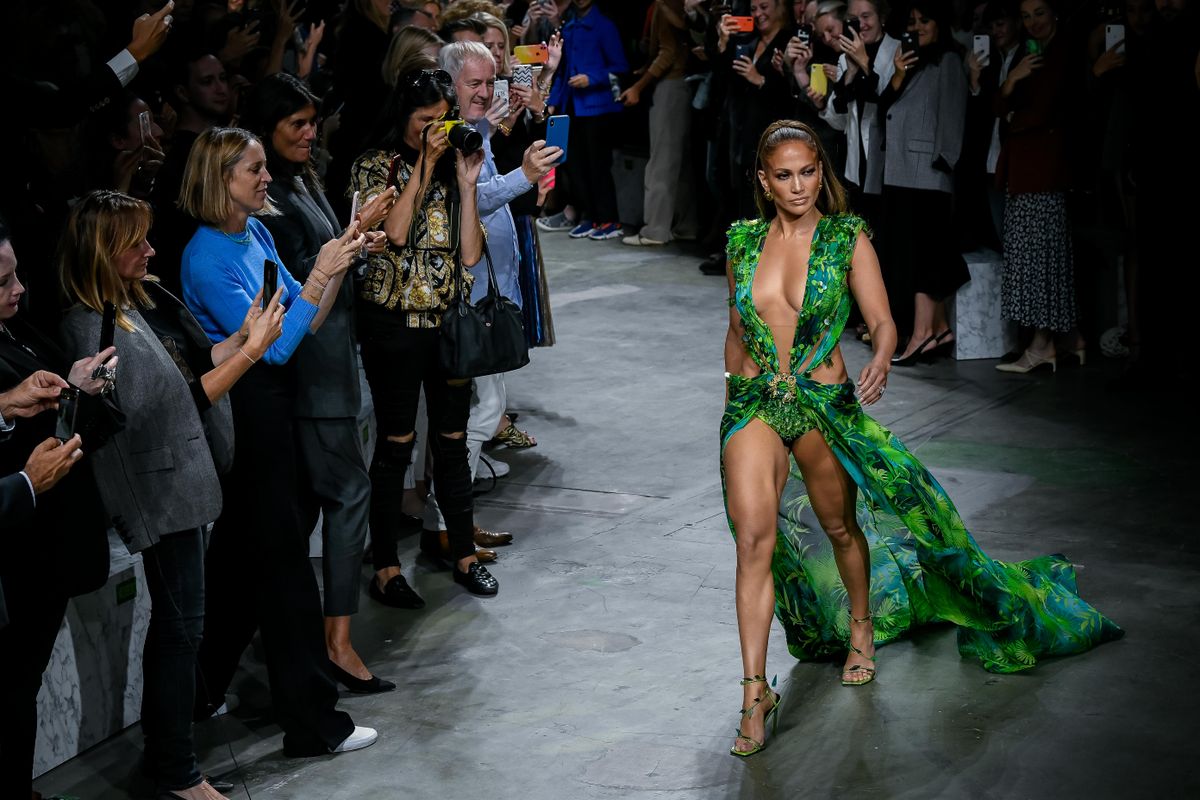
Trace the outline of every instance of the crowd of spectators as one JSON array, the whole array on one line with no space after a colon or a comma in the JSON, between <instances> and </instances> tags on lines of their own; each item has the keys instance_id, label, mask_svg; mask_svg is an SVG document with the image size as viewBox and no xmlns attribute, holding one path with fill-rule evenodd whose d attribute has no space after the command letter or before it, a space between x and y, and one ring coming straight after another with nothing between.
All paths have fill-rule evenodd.
<instances>
[{"instance_id":1,"label":"crowd of spectators","mask_svg":"<svg viewBox=\"0 0 1200 800\"><path fill-rule=\"evenodd\" d=\"M1105 354L1127 356L1133 375L1151 375L1186 342L1193 282L1185 225L1200 158L1187 137L1200 93L1200 39L1194 0L1128 0L1107 5L1075 0L818 0L512 0L124 0L11 1L0 6L0 61L10 114L0 145L0 511L7 532L0 588L0 794L21 798L28 792L38 687L69 597L102 583L109 527L146 560L152 607L142 714L148 776L170 796L220 798L191 753L191 724L217 712L251 636L260 629L286 751L295 756L359 749L377 736L336 709L336 681L360 693L395 688L365 667L350 638L369 526L374 569L368 595L393 608L425 605L403 576L395 544L404 531L421 529L421 548L473 595L496 595L499 584L485 566L513 536L480 528L473 515L472 484L482 466L499 475L507 468L482 452L488 441L516 449L537 445L507 409L505 375L454 380L438 360L440 317L458 293L483 298L490 281L471 272L493 268L500 291L521 306L530 347L553 345L554 325L539 236L553 233L644 248L696 241L704 274L725 275L723 232L734 219L754 216L754 145L774 120L799 119L817 131L874 235L902 341L892 363L905 367L950 353L954 339L944 304L971 278L964 253L990 247L1003 259L1000 315L1022 328L1021 346L997 366L1011 373L1058 367L1067 351L1081 363L1124 303L1123 329L1101 341ZM624 210L614 151L646 155L641 218ZM361 451L359 363L371 390L379 438L369 463ZM307 560L307 534L322 517L324 597ZM544 142L552 115L570 116L569 160ZM112 345L101 348L107 306L116 308ZM69 398L78 435L62 435L60 420ZM1124 285L1101 280L1119 252ZM55 564L58 578L46 582L29 563ZM423 518L405 512L414 497L425 504Z\"/></svg>"}]
</instances>

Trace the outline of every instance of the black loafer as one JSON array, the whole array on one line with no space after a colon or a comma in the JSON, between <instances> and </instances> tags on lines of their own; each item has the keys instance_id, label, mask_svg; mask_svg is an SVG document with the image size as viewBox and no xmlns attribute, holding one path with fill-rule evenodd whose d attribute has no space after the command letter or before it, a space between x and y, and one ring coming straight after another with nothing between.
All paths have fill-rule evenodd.
<instances>
[{"instance_id":1,"label":"black loafer","mask_svg":"<svg viewBox=\"0 0 1200 800\"><path fill-rule=\"evenodd\" d=\"M480 562L471 562L466 573L462 572L456 568L452 570L454 574L454 581L464 587L473 594L483 596L495 596L498 592L498 582Z\"/></svg>"},{"instance_id":2,"label":"black loafer","mask_svg":"<svg viewBox=\"0 0 1200 800\"><path fill-rule=\"evenodd\" d=\"M383 589L379 588L377 580L373 577L369 580L369 596L381 603L395 608L412 609L419 609L425 607L425 601L415 592L402 575L397 575L390 579Z\"/></svg>"}]
</instances>

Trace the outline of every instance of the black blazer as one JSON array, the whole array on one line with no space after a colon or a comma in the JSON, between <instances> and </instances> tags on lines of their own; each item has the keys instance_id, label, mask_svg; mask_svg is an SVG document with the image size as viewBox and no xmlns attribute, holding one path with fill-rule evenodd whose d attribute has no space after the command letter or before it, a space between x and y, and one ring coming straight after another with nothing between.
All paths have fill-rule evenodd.
<instances>
[{"instance_id":1,"label":"black blazer","mask_svg":"<svg viewBox=\"0 0 1200 800\"><path fill-rule=\"evenodd\" d=\"M109 555L105 515L95 483L85 441L85 457L53 488L39 496L33 516L10 527L6 519L0 549L0 585L5 576L31 570L46 570L46 580L53 580L66 594L75 595L95 590L104 584L108 576ZM4 323L16 341L0 333L0 390L10 389L38 370L47 370L65 377L69 372L69 363L58 346L21 320L13 319ZM0 476L21 471L37 444L54 435L57 415L51 409L29 419L18 420L15 430L0 444Z\"/></svg>"}]
</instances>

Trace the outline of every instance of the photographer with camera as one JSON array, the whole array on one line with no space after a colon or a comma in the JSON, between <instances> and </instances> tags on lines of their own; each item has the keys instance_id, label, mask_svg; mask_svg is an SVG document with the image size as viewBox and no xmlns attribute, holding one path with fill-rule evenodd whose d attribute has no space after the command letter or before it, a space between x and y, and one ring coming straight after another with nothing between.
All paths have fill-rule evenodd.
<instances>
[{"instance_id":1,"label":"photographer with camera","mask_svg":"<svg viewBox=\"0 0 1200 800\"><path fill-rule=\"evenodd\" d=\"M20 522L4 521L4 552L0 562L0 583L8 622L0 631L0 743L0 798L30 797L37 725L37 697L70 597L94 591L107 581L109 561L108 522L95 484L91 460L70 453L92 453L100 447L114 428L96 407L101 393L112 388L117 368L113 347L71 363L55 342L21 317L19 310L25 289L16 274L17 262L7 224L0 219L0 415L0 476L26 471L35 494L33 513ZM39 478L34 459L49 452L52 472L55 454L76 459L69 472L56 482Z\"/></svg>"},{"instance_id":2,"label":"photographer with camera","mask_svg":"<svg viewBox=\"0 0 1200 800\"><path fill-rule=\"evenodd\" d=\"M382 253L372 255L358 287L358 329L363 363L375 406L379 435L370 470L372 485L370 526L376 585L371 593L383 602L403 607L411 591L401 574L395 539L403 524L404 477L414 452L416 416L422 388L425 394L438 503L445 517L454 580L475 595L496 595L499 585L475 555L472 483L466 437L471 396L471 380L451 379L439 358L442 316L463 287L473 283L468 270L483 258L483 229L478 211L476 186L484 163L483 136L457 118L458 102L452 77L443 70L419 70L400 76L381 113L370 148L354 162L349 189L371 198L393 187L400 194L382 224L389 243ZM492 70L492 56L480 45Z\"/></svg>"}]
</instances>

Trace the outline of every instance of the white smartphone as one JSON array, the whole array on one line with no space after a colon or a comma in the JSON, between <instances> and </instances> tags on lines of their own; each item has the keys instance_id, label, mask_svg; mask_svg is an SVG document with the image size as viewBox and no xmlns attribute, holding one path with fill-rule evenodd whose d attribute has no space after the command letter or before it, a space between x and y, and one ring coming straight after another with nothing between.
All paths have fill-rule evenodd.
<instances>
[{"instance_id":1,"label":"white smartphone","mask_svg":"<svg viewBox=\"0 0 1200 800\"><path fill-rule=\"evenodd\" d=\"M496 79L494 86L494 103L501 108L502 108L506 114L509 107L509 84L507 79Z\"/></svg>"},{"instance_id":2,"label":"white smartphone","mask_svg":"<svg viewBox=\"0 0 1200 800\"><path fill-rule=\"evenodd\" d=\"M146 145L148 140L152 139L152 121L151 112L147 110L139 113L138 117L140 138L142 147Z\"/></svg>"},{"instance_id":3,"label":"white smartphone","mask_svg":"<svg viewBox=\"0 0 1200 800\"><path fill-rule=\"evenodd\" d=\"M975 35L973 38L973 51L982 66L986 66L990 58L991 44L991 40L989 36L985 35Z\"/></svg>"},{"instance_id":4,"label":"white smartphone","mask_svg":"<svg viewBox=\"0 0 1200 800\"><path fill-rule=\"evenodd\" d=\"M1111 24L1105 26L1105 50L1111 50L1119 44L1117 53L1123 55L1125 51L1124 41L1125 37L1125 26L1121 24Z\"/></svg>"},{"instance_id":5,"label":"white smartphone","mask_svg":"<svg viewBox=\"0 0 1200 800\"><path fill-rule=\"evenodd\" d=\"M360 191L355 191L352 196L351 210L348 225L352 224L358 215L360 200Z\"/></svg>"}]
</instances>

